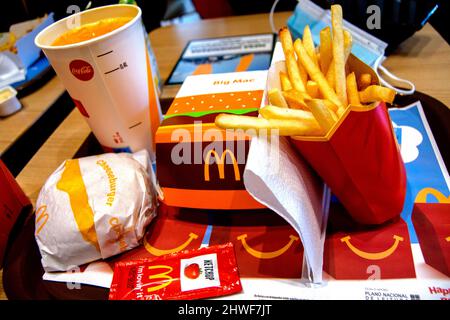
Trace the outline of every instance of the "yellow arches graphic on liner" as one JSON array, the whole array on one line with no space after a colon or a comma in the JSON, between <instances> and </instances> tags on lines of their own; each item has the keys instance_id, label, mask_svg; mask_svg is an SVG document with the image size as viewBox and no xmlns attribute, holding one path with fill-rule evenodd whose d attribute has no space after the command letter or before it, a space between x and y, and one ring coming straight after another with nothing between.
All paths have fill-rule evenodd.
<instances>
[{"instance_id":1,"label":"yellow arches graphic on liner","mask_svg":"<svg viewBox=\"0 0 450 320\"><path fill-rule=\"evenodd\" d=\"M143 243L146 250L150 253L155 256L159 256L172 253L178 252L186 248L193 240L198 238L198 235L194 233L190 233L188 238L184 243L177 247L176 248L164 250L165 249L158 249L149 244L145 236L144 239Z\"/></svg>"},{"instance_id":2,"label":"yellow arches graphic on liner","mask_svg":"<svg viewBox=\"0 0 450 320\"><path fill-rule=\"evenodd\" d=\"M370 260L381 260L388 257L389 256L394 253L398 246L401 241L404 241L403 237L402 237L395 235L393 236L394 242L394 244L388 249L384 251L376 253L371 253L363 251L357 248L353 245L350 242L351 237L350 236L346 236L340 239L340 240L348 246L350 250L358 256L365 259Z\"/></svg>"},{"instance_id":3,"label":"yellow arches graphic on liner","mask_svg":"<svg viewBox=\"0 0 450 320\"><path fill-rule=\"evenodd\" d=\"M258 251L250 247L246 241L247 235L248 234L243 234L239 236L236 239L241 241L244 248L248 253L256 258L261 259L272 259L277 257L283 254L284 253L292 246L294 242L299 240L300 239L296 236L292 235L289 236L290 240L285 246L278 250L270 252L264 252Z\"/></svg>"},{"instance_id":4,"label":"yellow arches graphic on liner","mask_svg":"<svg viewBox=\"0 0 450 320\"><path fill-rule=\"evenodd\" d=\"M450 196L446 197L444 194L437 190L433 188L428 187L423 189L418 192L416 197L415 200L416 203L427 203L427 195L430 194L434 196L439 202L440 203L450 203Z\"/></svg>"}]
</instances>

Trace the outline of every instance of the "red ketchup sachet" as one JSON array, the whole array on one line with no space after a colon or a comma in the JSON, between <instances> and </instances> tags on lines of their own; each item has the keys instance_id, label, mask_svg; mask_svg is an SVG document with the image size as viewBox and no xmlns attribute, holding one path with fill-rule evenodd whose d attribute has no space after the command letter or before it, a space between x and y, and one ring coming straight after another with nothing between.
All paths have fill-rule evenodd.
<instances>
[{"instance_id":1,"label":"red ketchup sachet","mask_svg":"<svg viewBox=\"0 0 450 320\"><path fill-rule=\"evenodd\" d=\"M227 295L241 292L242 288L235 256L233 245L229 244L219 245L174 253L154 258L119 262L115 264L114 273L109 295L109 300L188 300Z\"/></svg>"}]
</instances>

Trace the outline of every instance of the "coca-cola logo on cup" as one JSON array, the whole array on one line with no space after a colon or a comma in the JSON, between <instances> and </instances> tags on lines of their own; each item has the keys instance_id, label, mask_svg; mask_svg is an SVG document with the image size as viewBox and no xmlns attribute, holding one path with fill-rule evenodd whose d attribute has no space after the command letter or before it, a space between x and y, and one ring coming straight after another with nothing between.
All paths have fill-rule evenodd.
<instances>
[{"instance_id":1,"label":"coca-cola logo on cup","mask_svg":"<svg viewBox=\"0 0 450 320\"><path fill-rule=\"evenodd\" d=\"M94 71L92 67L88 62L81 60L74 60L70 62L69 67L72 74L78 79L82 81L87 81L93 78L94 74Z\"/></svg>"}]
</instances>

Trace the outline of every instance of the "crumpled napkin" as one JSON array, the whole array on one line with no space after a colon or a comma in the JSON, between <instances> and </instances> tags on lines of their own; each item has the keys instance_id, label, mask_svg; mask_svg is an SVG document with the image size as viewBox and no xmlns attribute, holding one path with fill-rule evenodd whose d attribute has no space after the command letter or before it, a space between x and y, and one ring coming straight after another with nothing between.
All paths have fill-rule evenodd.
<instances>
[{"instance_id":1,"label":"crumpled napkin","mask_svg":"<svg viewBox=\"0 0 450 320\"><path fill-rule=\"evenodd\" d=\"M269 140L265 137L253 137L251 143L244 173L244 183L247 190L252 196L285 219L299 234L304 247L304 259L302 279L308 283L321 284L322 280L323 253L330 196L330 192L328 188L320 179L291 145L287 137L272 136Z\"/></svg>"}]
</instances>

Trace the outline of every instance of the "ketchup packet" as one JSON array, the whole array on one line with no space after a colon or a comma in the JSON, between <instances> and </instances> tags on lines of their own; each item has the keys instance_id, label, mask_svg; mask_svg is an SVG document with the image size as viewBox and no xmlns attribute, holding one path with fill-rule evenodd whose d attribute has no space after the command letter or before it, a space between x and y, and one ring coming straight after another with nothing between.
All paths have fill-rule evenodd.
<instances>
[{"instance_id":1,"label":"ketchup packet","mask_svg":"<svg viewBox=\"0 0 450 320\"><path fill-rule=\"evenodd\" d=\"M178 299L183 300L200 299L237 293L242 291L241 284L232 243L219 245L174 253L154 258L119 262L115 264L114 273L109 295L109 300L173 300Z\"/></svg>"}]
</instances>

